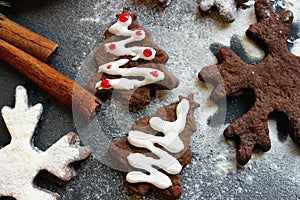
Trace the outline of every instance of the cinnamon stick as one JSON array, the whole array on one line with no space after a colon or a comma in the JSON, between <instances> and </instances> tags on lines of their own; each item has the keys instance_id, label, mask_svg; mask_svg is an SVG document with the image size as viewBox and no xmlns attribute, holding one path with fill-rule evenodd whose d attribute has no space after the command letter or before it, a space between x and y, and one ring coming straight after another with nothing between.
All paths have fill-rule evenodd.
<instances>
[{"instance_id":1,"label":"cinnamon stick","mask_svg":"<svg viewBox=\"0 0 300 200\"><path fill-rule=\"evenodd\" d=\"M64 75L60 73L48 65L25 52L19 49L3 40L0 39L0 58L8 63L18 70L53 96L67 106L80 114L86 118L91 119L96 113L101 105L101 101L96 97L78 84Z\"/></svg>"},{"instance_id":2,"label":"cinnamon stick","mask_svg":"<svg viewBox=\"0 0 300 200\"><path fill-rule=\"evenodd\" d=\"M39 35L20 25L5 17L1 16L0 17L0 39L4 40L9 43L13 45L35 57L45 62L49 60L58 47L58 44Z\"/></svg>"}]
</instances>

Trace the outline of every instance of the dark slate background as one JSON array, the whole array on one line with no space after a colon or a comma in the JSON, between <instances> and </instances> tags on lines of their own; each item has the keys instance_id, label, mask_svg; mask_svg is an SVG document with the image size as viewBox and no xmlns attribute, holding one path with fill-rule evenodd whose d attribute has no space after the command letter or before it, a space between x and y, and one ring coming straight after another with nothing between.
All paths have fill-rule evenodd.
<instances>
[{"instance_id":1,"label":"dark slate background","mask_svg":"<svg viewBox=\"0 0 300 200\"><path fill-rule=\"evenodd\" d=\"M114 20L114 15L120 12L124 7L129 8L130 4L122 1L96 0L89 1L79 0L14 0L11 9L1 9L6 16L34 31L58 43L60 47L56 54L48 64L74 80L81 63L97 44L103 40L102 34ZM182 172L183 188L183 194L182 199L300 199L300 181L290 181L293 175L288 173L289 169L300 172L299 163L289 165L288 160L282 161L280 167L284 168L279 174L268 167L261 166L240 169L234 174L229 174L224 177L212 176L208 171L213 168L208 160L211 155L207 155L207 160L201 156L201 152L193 152L193 162ZM83 162L73 164L78 173L77 179L66 183L46 172L41 172L35 179L36 184L41 187L60 194L64 200L128 199L138 198L123 187L123 173L105 166L93 156ZM17 85L22 85L26 87L32 104L42 103L44 107L43 116L36 133L35 144L40 149L45 150L65 134L70 131L76 131L76 129L71 111L13 68L0 60L0 89L1 93L0 108L6 105L14 107L14 90ZM226 121L231 122L248 109L250 102L246 95L240 99L234 98L229 100L229 110ZM100 4L99 13L103 13L103 18L99 27L92 23L83 23L80 19L88 15L94 8L95 3ZM164 10L156 2L147 4L149 9L145 10L133 6L129 9L139 12L152 12L159 16L163 14ZM10 140L9 134L1 117L0 124L0 146L2 147L8 144ZM173 15L183 15L187 10L181 9L187 1L174 0L171 5ZM161 18L161 22L167 27L172 25L168 19ZM246 178L249 174L254 177L252 181ZM145 199L152 199L154 195L150 195ZM147 20L144 15L143 21ZM0 199L7 199L2 196Z\"/></svg>"}]
</instances>

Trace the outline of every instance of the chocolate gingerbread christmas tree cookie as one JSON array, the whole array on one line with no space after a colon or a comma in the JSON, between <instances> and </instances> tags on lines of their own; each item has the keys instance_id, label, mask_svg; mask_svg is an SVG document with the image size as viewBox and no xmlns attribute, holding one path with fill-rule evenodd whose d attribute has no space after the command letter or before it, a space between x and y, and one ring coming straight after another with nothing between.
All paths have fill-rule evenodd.
<instances>
[{"instance_id":1,"label":"chocolate gingerbread christmas tree cookie","mask_svg":"<svg viewBox=\"0 0 300 200\"><path fill-rule=\"evenodd\" d=\"M224 131L224 135L230 139L238 140L237 159L238 163L243 165L247 163L251 157L253 149L258 149L264 151L268 151L271 147L268 126L268 117L271 112L275 111L284 113L289 118L291 130L290 134L296 144L300 145L300 103L299 99L300 95L300 58L294 55L289 52L286 44L293 18L293 14L289 11L285 11L280 14L275 13L267 0L257 0L255 4L255 12L257 17L258 23L251 25L246 32L247 36L257 42L263 48L266 53L265 57L261 62L256 65L251 65L244 62L236 54L226 47L221 47L217 55L219 63L216 65L203 68L199 74L199 78L203 81L213 83L216 87L211 95L211 99L216 102L230 94L234 94L244 89L252 89L255 94L255 102L251 109L233 123Z\"/></svg>"},{"instance_id":2,"label":"chocolate gingerbread christmas tree cookie","mask_svg":"<svg viewBox=\"0 0 300 200\"><path fill-rule=\"evenodd\" d=\"M164 199L178 199L182 193L182 188L180 178L180 173L183 167L190 163L192 156L190 146L190 138L196 130L195 122L193 114L193 110L201 105L193 101L193 96L187 97L180 97L180 102L175 104L170 105L159 108L157 112L154 116L144 118L136 122L129 133L128 138L116 141L110 145L109 151L110 155L127 169L129 172L126 177L125 185L130 189L139 195L144 196L149 192L154 190L158 195Z\"/></svg>"},{"instance_id":3,"label":"chocolate gingerbread christmas tree cookie","mask_svg":"<svg viewBox=\"0 0 300 200\"><path fill-rule=\"evenodd\" d=\"M236 18L236 14L237 6L244 3L248 2L248 0L200 0L199 8L201 12L208 12L212 9L214 9L218 10L219 14L225 22L233 22L235 19Z\"/></svg>"},{"instance_id":4,"label":"chocolate gingerbread christmas tree cookie","mask_svg":"<svg viewBox=\"0 0 300 200\"><path fill-rule=\"evenodd\" d=\"M167 71L165 67L168 57L167 53L158 47L151 39L151 33L143 27L136 23L137 15L128 13L127 11L123 11L123 14L117 15L118 19L117 22L110 27L105 33L106 40L97 51L94 57L95 62L99 65L99 69L98 73L94 75L88 85L89 89L97 93L102 97L110 96L113 93L120 100L131 106L143 106L149 104L151 100L151 92L157 90L169 90L177 87L179 83L178 79Z\"/></svg>"}]
</instances>

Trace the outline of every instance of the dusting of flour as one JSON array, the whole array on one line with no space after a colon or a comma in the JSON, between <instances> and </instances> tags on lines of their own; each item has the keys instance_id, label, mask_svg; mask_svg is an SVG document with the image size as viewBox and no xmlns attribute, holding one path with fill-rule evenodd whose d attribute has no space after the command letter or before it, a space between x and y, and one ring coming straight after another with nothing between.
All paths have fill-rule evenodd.
<instances>
[{"instance_id":1,"label":"dusting of flour","mask_svg":"<svg viewBox=\"0 0 300 200\"><path fill-rule=\"evenodd\" d=\"M291 54L292 53L295 55L300 56L300 39L298 39L293 42L293 46L291 50Z\"/></svg>"},{"instance_id":2,"label":"dusting of flour","mask_svg":"<svg viewBox=\"0 0 300 200\"><path fill-rule=\"evenodd\" d=\"M289 136L286 141L282 142L278 138L275 120L269 120L269 127L272 144L272 149L266 153L258 152L254 153L251 160L249 162L245 167L250 169L253 165L262 164L266 164L272 168L276 169L278 171L282 171L282 167L278 166L276 161L284 158L292 161L300 162L300 150ZM245 50L252 59L259 60L265 56L264 52L258 46L245 36L245 32L249 25L256 22L254 11L254 1L249 1L247 4L251 7L246 10L239 10L237 21L230 26L229 26L227 31L222 31L223 37L217 36L226 46L230 46L227 39L234 34L238 35ZM212 143L209 143L216 148L217 155L214 159L216 169L215 174L222 176L224 176L230 173L236 173L238 168L234 157L235 155L235 151L234 144L226 142L220 135L216 138L210 138ZM300 10L299 3L297 4L292 0L284 1L277 1L275 6L279 6L283 9L290 9L294 14L294 22L299 22L300 18ZM296 55L300 56L300 39L298 39L293 42L293 46L291 52ZM219 131L222 132L226 126L224 127L220 127ZM235 30L240 28L240 32ZM269 162L265 162L266 158ZM217 30L217 27L213 28Z\"/></svg>"},{"instance_id":3,"label":"dusting of flour","mask_svg":"<svg viewBox=\"0 0 300 200\"><path fill-rule=\"evenodd\" d=\"M108 107L104 105L101 114L107 118L109 117L113 118L113 123L109 123L102 125L96 121L89 128L90 130L88 134L83 134L88 142L93 147L95 157L105 164L110 165L103 159L106 146L112 141L110 137L114 139L125 137L131 126L135 121L144 117L155 113L156 109L163 105L167 105L177 100L179 95L187 96L191 93L195 93L195 100L201 104L200 109L196 109L194 113L197 126L197 132L193 134L192 147L192 152L205 161L209 166L213 166L213 174L219 176L224 177L229 174L237 173L239 167L235 159L235 143L226 141L223 136L223 131L228 124L223 125L221 121L217 127L210 127L207 122L210 117L216 112L218 108L214 103L209 100L209 96L212 90L212 86L204 87L198 80L197 75L201 68L209 65L213 65L217 63L216 57L212 53L210 49L210 45L216 43L230 47L231 36L237 36L240 40L247 54L254 60L260 60L265 56L264 52L251 40L244 35L250 25L257 22L254 12L254 0L250 0L247 4L248 8L238 8L236 20L233 23L225 24L215 19L216 15L202 18L196 15L198 5L195 1L186 2L185 7L176 7L180 12L184 12L186 15L174 15L172 11L172 3L162 12L156 13L151 9L142 8L142 5L137 6L135 0L126 0L125 5L133 9L139 15L138 22L152 32L153 41L170 55L166 68L177 77L181 81L179 87L171 91L157 91L155 100L141 112L135 113L128 112L127 108L120 107L113 99ZM276 168L278 161L284 155L288 159L298 162L299 158L299 149L297 149L289 137L285 142L278 141L276 125L272 120L269 124L272 143L272 149L266 153L254 153L251 159L245 168L249 169L256 165L270 165L270 168ZM107 28L115 19L115 12L116 8L110 6L106 6L106 12L111 14L106 20L102 20L102 15L98 10L104 5L100 2L95 5L95 9L91 16L86 16L80 20L83 23L98 23ZM294 21L300 21L300 4L295 4L296 0L286 0L275 4L294 12ZM296 55L299 55L300 40L296 40L291 51ZM245 180L250 184L255 180L250 174ZM98 136L104 132L107 134L104 145L104 139ZM120 4L119 9L121 12L124 5ZM220 117L225 121L225 115Z\"/></svg>"}]
</instances>

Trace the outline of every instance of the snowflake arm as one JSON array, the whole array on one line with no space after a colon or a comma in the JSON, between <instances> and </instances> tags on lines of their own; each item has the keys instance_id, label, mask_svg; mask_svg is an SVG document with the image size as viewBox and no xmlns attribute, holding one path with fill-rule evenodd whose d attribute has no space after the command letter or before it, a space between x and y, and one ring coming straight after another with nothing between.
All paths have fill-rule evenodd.
<instances>
[{"instance_id":1,"label":"snowflake arm","mask_svg":"<svg viewBox=\"0 0 300 200\"><path fill-rule=\"evenodd\" d=\"M271 148L271 143L269 135L268 124L268 113L272 111L262 113L262 114L258 111L261 109L265 109L263 103L256 103L247 113L242 116L232 124L227 127L224 132L225 137L231 139L237 138L239 145L237 152L236 158L238 163L244 165L251 159L253 149L256 148L261 150L265 152Z\"/></svg>"},{"instance_id":2,"label":"snowflake arm","mask_svg":"<svg viewBox=\"0 0 300 200\"><path fill-rule=\"evenodd\" d=\"M293 21L293 12L286 10L280 14L276 14L272 9L271 5L266 1L260 1L255 4L255 11L258 23L251 24L245 34L250 38L255 41L260 45L267 55L273 56L277 56L279 52L285 51L286 52L288 51L286 43L290 30L291 25Z\"/></svg>"},{"instance_id":3,"label":"snowflake arm","mask_svg":"<svg viewBox=\"0 0 300 200\"><path fill-rule=\"evenodd\" d=\"M246 63L230 49L224 46L220 48L217 57L219 64L212 66L204 67L198 75L199 79L205 82L212 83L215 87L211 95L211 99L215 102L218 102L230 94L233 94L240 91L241 89L245 89L250 87L253 82L253 76L255 72L251 65L249 65ZM228 79L232 79L232 81L225 81Z\"/></svg>"},{"instance_id":4,"label":"snowflake arm","mask_svg":"<svg viewBox=\"0 0 300 200\"><path fill-rule=\"evenodd\" d=\"M57 194L55 194L45 190L42 190L31 185L26 185L28 186L24 186L24 191L27 191L23 193L13 193L11 196L15 197L18 200L54 200L60 200L60 196Z\"/></svg>"},{"instance_id":5,"label":"snowflake arm","mask_svg":"<svg viewBox=\"0 0 300 200\"><path fill-rule=\"evenodd\" d=\"M70 167L68 165L73 162L80 160L86 159L91 153L91 149L89 146L83 147L79 145L80 140L77 134L71 132L61 138L47 150L43 153L42 153L41 157L43 161L42 168L48 171L63 180L68 182L72 178L76 176L76 172Z\"/></svg>"},{"instance_id":6,"label":"snowflake arm","mask_svg":"<svg viewBox=\"0 0 300 200\"><path fill-rule=\"evenodd\" d=\"M16 89L16 97L15 108L11 108L6 106L2 108L2 115L4 119L6 125L10 133L12 138L12 142L13 142L17 139L22 139L26 140L31 141L33 135L37 124L39 120L43 110L43 108L41 104L37 104L34 106L30 107L29 104L26 89L19 85ZM22 132L23 133L21 136L18 134Z\"/></svg>"}]
</instances>

